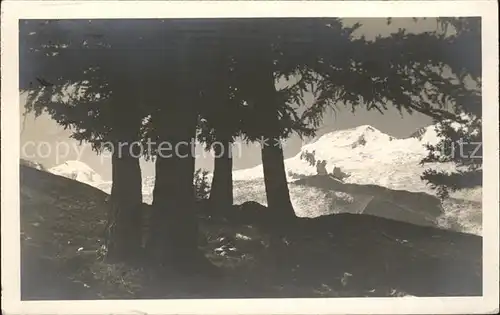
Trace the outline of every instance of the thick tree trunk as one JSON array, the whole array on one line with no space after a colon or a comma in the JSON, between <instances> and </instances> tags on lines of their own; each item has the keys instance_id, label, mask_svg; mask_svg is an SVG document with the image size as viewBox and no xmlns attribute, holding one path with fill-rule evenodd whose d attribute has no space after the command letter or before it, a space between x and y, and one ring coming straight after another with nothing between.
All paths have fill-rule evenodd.
<instances>
[{"instance_id":1,"label":"thick tree trunk","mask_svg":"<svg viewBox=\"0 0 500 315\"><path fill-rule=\"evenodd\" d=\"M152 118L155 122L155 129L158 133L160 142L156 159L156 177L153 195L153 220L152 251L153 257L161 263L172 265L183 271L192 272L199 271L199 267L204 263L205 268L207 261L198 249L198 229L195 211L195 198L193 181L195 168L194 151L198 113L199 91L196 72L191 70L196 68L196 63L191 59L192 37L185 37L179 41L174 55L175 67L165 71L175 71L176 79L173 83L170 103L160 107ZM159 97L164 97L161 92Z\"/></svg>"},{"instance_id":2,"label":"thick tree trunk","mask_svg":"<svg viewBox=\"0 0 500 315\"><path fill-rule=\"evenodd\" d=\"M108 220L108 238L107 242L108 252L108 258L112 260L133 260L139 257L142 240L142 187L141 172L139 163L139 159L130 155L127 148L123 146L122 150L114 150L112 158L112 174L111 209Z\"/></svg>"},{"instance_id":3,"label":"thick tree trunk","mask_svg":"<svg viewBox=\"0 0 500 315\"><path fill-rule=\"evenodd\" d=\"M212 183L210 193L210 204L215 213L223 213L229 210L233 203L233 194L232 171L232 161L231 142L227 140L223 140L214 146L214 151L215 155L214 162L214 170Z\"/></svg>"},{"instance_id":4,"label":"thick tree trunk","mask_svg":"<svg viewBox=\"0 0 500 315\"><path fill-rule=\"evenodd\" d=\"M184 262L190 259L197 250L197 239L198 235L196 218L194 211L194 194L193 187L194 159L191 158L165 157L158 156L156 160L156 176L155 185L153 193L153 206L154 210L153 221L152 250L156 259L163 263L171 263Z\"/></svg>"},{"instance_id":5,"label":"thick tree trunk","mask_svg":"<svg viewBox=\"0 0 500 315\"><path fill-rule=\"evenodd\" d=\"M264 178L268 207L273 211L274 211L282 217L295 217L295 213L290 198L287 180L285 171L284 158L282 148L278 145L273 144L275 143L279 143L279 138L270 139L270 144L264 146L261 151L262 155Z\"/></svg>"},{"instance_id":6,"label":"thick tree trunk","mask_svg":"<svg viewBox=\"0 0 500 315\"><path fill-rule=\"evenodd\" d=\"M262 144L262 157L265 185L268 207L278 216L285 218L295 218L295 213L290 198L284 162L284 157L280 140L280 126L278 110L280 104L276 89L272 72L266 72L270 69L263 68L266 75L262 75L263 79L260 81L259 88L256 92L257 97L256 108L259 114L259 118L261 126Z\"/></svg>"},{"instance_id":7,"label":"thick tree trunk","mask_svg":"<svg viewBox=\"0 0 500 315\"><path fill-rule=\"evenodd\" d=\"M178 265L187 265L195 258L198 253L197 243L198 239L197 223L195 213L194 187L193 183L195 166L193 142L196 134L197 115L194 104L194 100L189 93L182 93L175 101L167 111L158 114L157 118L160 144L164 149L159 148L156 160L155 186L153 193L153 205L152 236L149 249L154 259L162 263Z\"/></svg>"},{"instance_id":8,"label":"thick tree trunk","mask_svg":"<svg viewBox=\"0 0 500 315\"><path fill-rule=\"evenodd\" d=\"M139 158L141 154L140 147L133 143L138 140L140 126L142 117L136 103L131 98L130 89L127 81L115 82L112 103L113 117L111 134L113 143L112 154L112 173L111 210L108 216L107 244L108 250L107 258L114 260L135 260L140 257L142 238L142 182Z\"/></svg>"}]
</instances>

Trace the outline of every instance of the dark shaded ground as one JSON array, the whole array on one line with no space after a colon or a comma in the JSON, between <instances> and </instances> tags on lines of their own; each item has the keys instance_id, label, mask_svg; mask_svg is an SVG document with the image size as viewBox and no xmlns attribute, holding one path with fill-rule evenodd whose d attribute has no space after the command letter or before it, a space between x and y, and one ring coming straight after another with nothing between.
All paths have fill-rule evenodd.
<instances>
[{"instance_id":1,"label":"dark shaded ground","mask_svg":"<svg viewBox=\"0 0 500 315\"><path fill-rule=\"evenodd\" d=\"M107 207L105 200L108 195L92 187L21 165L21 200L22 300L53 299L89 299L178 298L297 297L327 297L400 296L404 295L431 296L482 295L482 237L419 226L365 215L345 214L333 215L312 219L302 219L279 230L269 224L265 207L250 203L234 209L235 213L230 220L200 219L201 231L201 248L208 259L219 268L217 274L186 276L169 269L147 269L103 262L100 258L99 249L102 239Z\"/></svg>"}]
</instances>

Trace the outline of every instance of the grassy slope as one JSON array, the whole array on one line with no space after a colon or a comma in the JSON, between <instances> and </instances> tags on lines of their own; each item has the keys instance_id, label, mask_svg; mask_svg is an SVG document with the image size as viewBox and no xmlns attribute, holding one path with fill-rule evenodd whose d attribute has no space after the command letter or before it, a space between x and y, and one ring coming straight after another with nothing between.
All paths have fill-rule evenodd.
<instances>
[{"instance_id":1,"label":"grassy slope","mask_svg":"<svg viewBox=\"0 0 500 315\"><path fill-rule=\"evenodd\" d=\"M170 298L237 297L323 297L346 296L391 296L408 294L419 296L446 295L481 295L481 237L422 227L365 215L342 214L312 219L302 219L295 225L283 230L281 238L272 237L274 227L258 224L241 224L201 220L201 247L205 254L221 270L218 275L183 276L168 269L147 271L123 265L111 265L99 260L96 251L101 245L107 207L105 201L107 194L87 185L22 166L21 171L21 203L22 299Z\"/></svg>"}]
</instances>

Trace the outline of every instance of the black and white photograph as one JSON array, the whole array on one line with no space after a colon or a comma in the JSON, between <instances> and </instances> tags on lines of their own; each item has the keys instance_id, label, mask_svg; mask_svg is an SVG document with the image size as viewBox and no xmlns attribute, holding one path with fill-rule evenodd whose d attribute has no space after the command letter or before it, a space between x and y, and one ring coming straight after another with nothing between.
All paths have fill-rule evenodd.
<instances>
[{"instance_id":1,"label":"black and white photograph","mask_svg":"<svg viewBox=\"0 0 500 315\"><path fill-rule=\"evenodd\" d=\"M495 1L143 1L6 1L2 11L2 313L8 314L110 314L210 314L465 313L498 311L498 158L498 7Z\"/></svg>"}]
</instances>

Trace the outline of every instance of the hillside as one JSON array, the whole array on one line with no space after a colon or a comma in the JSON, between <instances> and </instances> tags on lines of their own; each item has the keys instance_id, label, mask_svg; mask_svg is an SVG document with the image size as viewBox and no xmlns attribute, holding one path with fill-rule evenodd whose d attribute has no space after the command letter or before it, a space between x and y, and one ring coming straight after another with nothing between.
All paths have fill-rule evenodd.
<instances>
[{"instance_id":1,"label":"hillside","mask_svg":"<svg viewBox=\"0 0 500 315\"><path fill-rule=\"evenodd\" d=\"M235 221L223 222L200 219L200 249L218 269L215 275L184 276L169 269L146 269L119 264L109 264L99 259L107 210L106 193L73 180L22 165L21 170L21 282L22 300L56 299L102 299L159 298L301 297L428 296L481 295L482 285L482 237L458 233L427 227L423 227L361 214L339 214L310 219L301 219L289 226L281 226L282 238L276 238L272 231L276 228L258 220L252 223ZM264 214L266 208L252 203L236 207L234 213L259 212Z\"/></svg>"}]
</instances>

